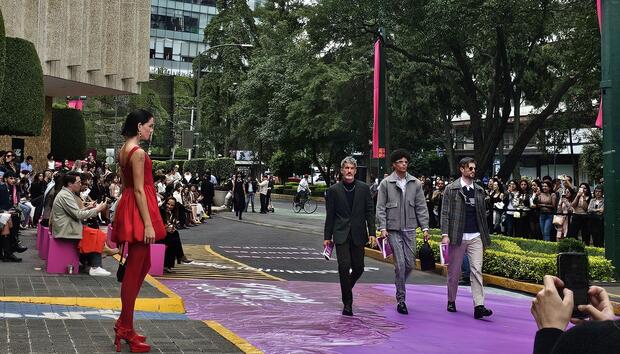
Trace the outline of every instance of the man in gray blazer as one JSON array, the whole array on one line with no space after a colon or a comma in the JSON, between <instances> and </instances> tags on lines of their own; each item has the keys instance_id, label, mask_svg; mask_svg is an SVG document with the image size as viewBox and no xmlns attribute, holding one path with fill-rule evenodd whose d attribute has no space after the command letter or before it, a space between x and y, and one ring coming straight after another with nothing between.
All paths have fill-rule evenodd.
<instances>
[{"instance_id":1,"label":"man in gray blazer","mask_svg":"<svg viewBox=\"0 0 620 354\"><path fill-rule=\"evenodd\" d=\"M487 223L485 201L486 194L482 187L473 183L476 172L476 161L470 157L464 157L459 163L461 177L446 187L443 197L441 215L442 244L448 244L448 300L447 311L456 312L455 300L458 288L458 283L461 276L461 267L465 253L469 257L471 287L474 303L474 318L479 319L492 315L492 311L484 306L484 300L482 270L484 248L490 244L489 230Z\"/></svg>"},{"instance_id":2,"label":"man in gray blazer","mask_svg":"<svg viewBox=\"0 0 620 354\"><path fill-rule=\"evenodd\" d=\"M363 182L355 180L357 161L350 156L341 161L342 181L333 185L328 189L326 199L326 217L324 231L324 246L327 247L331 242L335 243L343 304L344 304L342 315L352 316L352 288L361 276L364 270L364 256L365 245L369 240L369 234L371 245L375 242L374 237L376 233L374 214L374 207L369 186Z\"/></svg>"},{"instance_id":3,"label":"man in gray blazer","mask_svg":"<svg viewBox=\"0 0 620 354\"><path fill-rule=\"evenodd\" d=\"M426 201L423 191L423 185L421 181L406 172L411 155L405 150L399 149L392 152L390 158L394 172L382 180L379 186L377 199L376 214L381 235L388 238L394 257L397 311L402 314L408 314L405 298L406 292L405 284L406 280L415 266L415 253L416 247L415 240L417 227L421 227L424 233L424 237L428 240L429 216Z\"/></svg>"}]
</instances>

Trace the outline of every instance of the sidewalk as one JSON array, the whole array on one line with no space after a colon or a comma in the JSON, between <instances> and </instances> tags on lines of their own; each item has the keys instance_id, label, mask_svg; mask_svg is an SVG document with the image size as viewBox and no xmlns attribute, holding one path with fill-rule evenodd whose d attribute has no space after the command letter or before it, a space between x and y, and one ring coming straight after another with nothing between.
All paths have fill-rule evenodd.
<instances>
[{"instance_id":1,"label":"sidewalk","mask_svg":"<svg viewBox=\"0 0 620 354\"><path fill-rule=\"evenodd\" d=\"M7 339L0 341L0 353L101 353L115 352L113 326L120 313L120 285L114 276L119 263L112 257L103 258L103 267L113 274L107 277L92 277L87 274L46 274L45 262L38 257L35 247L37 230L22 230L19 238L29 250L17 255L24 260L20 263L0 263L0 337ZM234 353L249 352L260 352L217 322L190 320L186 315L182 299L154 278L148 277L142 287L136 304L135 325L137 330L147 336L153 352L179 353L192 352ZM123 343L122 352L129 352L129 346Z\"/></svg>"}]
</instances>

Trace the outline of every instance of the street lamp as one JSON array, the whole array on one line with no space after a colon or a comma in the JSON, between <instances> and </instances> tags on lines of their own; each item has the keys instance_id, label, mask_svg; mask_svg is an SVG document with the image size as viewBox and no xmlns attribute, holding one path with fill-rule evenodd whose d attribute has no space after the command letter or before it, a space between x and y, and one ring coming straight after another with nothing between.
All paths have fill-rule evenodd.
<instances>
[{"instance_id":1,"label":"street lamp","mask_svg":"<svg viewBox=\"0 0 620 354\"><path fill-rule=\"evenodd\" d=\"M202 71L202 56L211 50L223 47L231 47L252 48L253 46L252 44L238 43L230 43L226 44L221 44L210 47L198 54L198 68L194 70L194 76L196 84L196 89L195 89L197 105L197 109L195 121L195 124L192 130L200 130L201 116L200 118L201 112L200 87L200 79L201 79L200 75ZM200 136L198 134L196 137L197 144L199 147L199 140Z\"/></svg>"}]
</instances>

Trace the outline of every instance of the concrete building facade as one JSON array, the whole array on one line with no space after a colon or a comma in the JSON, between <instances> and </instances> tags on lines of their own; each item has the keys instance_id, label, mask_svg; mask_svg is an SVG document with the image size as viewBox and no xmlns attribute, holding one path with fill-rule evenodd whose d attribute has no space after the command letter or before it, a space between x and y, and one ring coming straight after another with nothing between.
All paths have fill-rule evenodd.
<instances>
[{"instance_id":1,"label":"concrete building facade","mask_svg":"<svg viewBox=\"0 0 620 354\"><path fill-rule=\"evenodd\" d=\"M42 169L45 165L45 158L50 149L51 115L52 97L77 96L124 95L140 93L140 82L147 82L149 78L149 60L148 56L151 0L0 0L0 7L4 17L6 36L22 38L34 44L40 59L44 76L44 93L46 97L46 111L41 137L25 137L24 155L32 155L35 159L35 168ZM12 139L21 137L0 136L0 149L10 149Z\"/></svg>"}]
</instances>

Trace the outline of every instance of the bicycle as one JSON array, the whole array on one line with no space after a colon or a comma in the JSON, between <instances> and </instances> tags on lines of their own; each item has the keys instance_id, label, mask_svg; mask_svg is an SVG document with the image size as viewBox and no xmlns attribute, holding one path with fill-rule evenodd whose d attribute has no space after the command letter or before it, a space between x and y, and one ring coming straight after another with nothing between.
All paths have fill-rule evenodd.
<instances>
[{"instance_id":1,"label":"bicycle","mask_svg":"<svg viewBox=\"0 0 620 354\"><path fill-rule=\"evenodd\" d=\"M298 201L293 200L292 208L295 213L300 213L302 209L303 209L306 214L311 214L315 212L317 208L317 202L311 199L310 197L306 196L300 196Z\"/></svg>"}]
</instances>

